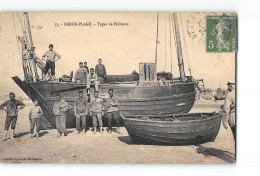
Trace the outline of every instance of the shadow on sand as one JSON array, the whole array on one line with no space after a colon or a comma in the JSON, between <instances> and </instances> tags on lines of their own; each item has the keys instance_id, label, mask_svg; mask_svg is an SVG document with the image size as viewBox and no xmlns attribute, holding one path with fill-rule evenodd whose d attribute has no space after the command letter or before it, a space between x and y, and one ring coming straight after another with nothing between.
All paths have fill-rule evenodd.
<instances>
[{"instance_id":1,"label":"shadow on sand","mask_svg":"<svg viewBox=\"0 0 260 176\"><path fill-rule=\"evenodd\" d=\"M229 163L234 163L235 161L235 154L231 153L227 151L224 151L219 149L204 147L202 145L198 145L195 147L199 147L195 150L197 150L197 154L198 153L204 154L205 157L208 157L213 156L222 160Z\"/></svg>"},{"instance_id":2,"label":"shadow on sand","mask_svg":"<svg viewBox=\"0 0 260 176\"><path fill-rule=\"evenodd\" d=\"M23 132L21 133L17 133L15 134L15 138L16 138L28 135L30 132Z\"/></svg>"},{"instance_id":3,"label":"shadow on sand","mask_svg":"<svg viewBox=\"0 0 260 176\"><path fill-rule=\"evenodd\" d=\"M49 133L46 131L44 131L39 133L39 137L41 137Z\"/></svg>"},{"instance_id":4,"label":"shadow on sand","mask_svg":"<svg viewBox=\"0 0 260 176\"><path fill-rule=\"evenodd\" d=\"M135 145L132 140L130 136L119 136L118 138L120 141L125 143L129 145Z\"/></svg>"}]
</instances>

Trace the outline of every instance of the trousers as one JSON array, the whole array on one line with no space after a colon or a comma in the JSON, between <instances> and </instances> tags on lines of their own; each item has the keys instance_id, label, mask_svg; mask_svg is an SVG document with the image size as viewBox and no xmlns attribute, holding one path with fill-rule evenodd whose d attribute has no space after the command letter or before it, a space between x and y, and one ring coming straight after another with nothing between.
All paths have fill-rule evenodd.
<instances>
[{"instance_id":1,"label":"trousers","mask_svg":"<svg viewBox=\"0 0 260 176\"><path fill-rule=\"evenodd\" d=\"M97 81L87 81L87 86L86 84L87 89L90 89L90 86L93 85L94 85L95 89L95 91L98 91L99 82Z\"/></svg>"},{"instance_id":2,"label":"trousers","mask_svg":"<svg viewBox=\"0 0 260 176\"><path fill-rule=\"evenodd\" d=\"M15 129L17 120L17 116L6 116L5 125L5 131L9 131L8 130L11 124L11 129L14 130Z\"/></svg>"},{"instance_id":3,"label":"trousers","mask_svg":"<svg viewBox=\"0 0 260 176\"><path fill-rule=\"evenodd\" d=\"M44 69L44 74L47 74L50 68L51 70L51 75L54 76L55 76L55 62L47 60L46 63L46 65Z\"/></svg>"},{"instance_id":4,"label":"trousers","mask_svg":"<svg viewBox=\"0 0 260 176\"><path fill-rule=\"evenodd\" d=\"M112 112L108 112L108 126L109 130L112 130L112 124L114 120L117 128L118 126L119 128L119 115L118 111L114 111Z\"/></svg>"},{"instance_id":5,"label":"trousers","mask_svg":"<svg viewBox=\"0 0 260 176\"><path fill-rule=\"evenodd\" d=\"M76 130L79 131L86 129L86 116L84 115L80 115L76 117ZM82 123L82 129L80 125L80 124Z\"/></svg>"},{"instance_id":6,"label":"trousers","mask_svg":"<svg viewBox=\"0 0 260 176\"><path fill-rule=\"evenodd\" d=\"M66 115L57 115L56 118L56 126L58 133L65 133L66 131Z\"/></svg>"},{"instance_id":7,"label":"trousers","mask_svg":"<svg viewBox=\"0 0 260 176\"><path fill-rule=\"evenodd\" d=\"M105 80L104 77L98 76L98 80L100 84L104 84Z\"/></svg>"},{"instance_id":8,"label":"trousers","mask_svg":"<svg viewBox=\"0 0 260 176\"><path fill-rule=\"evenodd\" d=\"M35 126L36 126L36 132L39 133L40 129L40 119L38 118L33 118L31 119L30 128L30 133L33 134Z\"/></svg>"},{"instance_id":9,"label":"trousers","mask_svg":"<svg viewBox=\"0 0 260 176\"><path fill-rule=\"evenodd\" d=\"M234 112L230 112L229 118L228 121L230 127L236 126L235 125L235 119L236 113Z\"/></svg>"},{"instance_id":10,"label":"trousers","mask_svg":"<svg viewBox=\"0 0 260 176\"><path fill-rule=\"evenodd\" d=\"M102 116L101 112L92 112L92 116L93 124L94 127L97 127L98 123L97 125L97 121L99 123L99 127L102 127L103 125L102 120Z\"/></svg>"}]
</instances>

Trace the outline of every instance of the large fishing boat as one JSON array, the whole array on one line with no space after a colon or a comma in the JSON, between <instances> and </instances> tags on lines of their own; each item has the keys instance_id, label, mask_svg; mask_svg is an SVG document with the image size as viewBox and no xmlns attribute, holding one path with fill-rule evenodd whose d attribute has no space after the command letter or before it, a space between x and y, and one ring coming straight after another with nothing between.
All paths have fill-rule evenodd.
<instances>
[{"instance_id":1,"label":"large fishing boat","mask_svg":"<svg viewBox=\"0 0 260 176\"><path fill-rule=\"evenodd\" d=\"M175 13L169 13L169 16L172 22L172 35L174 35L177 54L180 77L176 78L172 78L172 77L165 81L159 80L157 70L157 55L158 35L158 25L159 13L157 13L157 31L156 40L155 63L139 63L139 72L131 75L108 75L105 83L99 85L99 94L102 96L107 96L108 89L114 89L114 95L119 98L119 109L121 114L126 116L133 115L164 115L171 114L186 113L190 111L194 104L196 92L195 89L195 83L190 76L185 76L184 66L178 21ZM44 69L45 63L36 56L32 38L28 13L24 12L23 15L24 19L23 34L17 37L22 50L22 56L24 75L24 80L22 80L17 76L13 77L13 79L18 86L27 94L30 99L39 99L40 103L39 103L44 112L43 125L44 128L55 128L55 115L53 114L52 107L55 101L55 94L60 93L63 99L65 99L72 107L75 99L78 95L78 91L82 90L82 91L86 92L86 85L83 83L77 83L73 82L69 78L65 83L63 79L58 79L61 81L42 81L37 71ZM75 127L75 119L73 111L73 108L72 108L67 111L67 118L66 123L67 127ZM104 118L106 124L106 115ZM159 83L163 81L163 85Z\"/></svg>"}]
</instances>

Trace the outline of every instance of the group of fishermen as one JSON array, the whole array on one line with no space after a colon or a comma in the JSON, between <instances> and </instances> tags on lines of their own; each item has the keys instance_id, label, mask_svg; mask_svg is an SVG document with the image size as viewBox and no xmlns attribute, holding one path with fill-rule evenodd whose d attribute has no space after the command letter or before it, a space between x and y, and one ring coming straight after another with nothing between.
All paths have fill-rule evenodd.
<instances>
[{"instance_id":1,"label":"group of fishermen","mask_svg":"<svg viewBox=\"0 0 260 176\"><path fill-rule=\"evenodd\" d=\"M99 126L99 132L102 134L104 130L103 127L102 117L104 116L104 110L107 109L108 123L108 133L111 134L112 132L112 124L114 120L116 128L117 126L116 132L121 134L120 130L119 117L118 100L113 94L113 89L108 89L109 97L102 99L96 90L94 94L94 99L89 103L83 95L83 91L79 91L76 99L74 103L74 113L76 121L76 129L73 134L78 134L81 132L85 135L90 129L90 124L87 124L87 117L92 117L93 133L96 134ZM18 111L24 108L26 106L20 101L15 99L15 95L12 91L9 95L10 99L6 101L0 105L0 109L6 111L6 117L4 131L4 135L2 141L7 140L6 135L11 125L12 132L11 139L14 139L15 135L15 131L17 119ZM63 99L62 99L60 94L56 94L56 100L53 106L53 112L55 115L56 125L58 136L66 136L66 112L70 107L68 103ZM37 137L38 139L41 125L41 117L43 116L43 112L39 104L39 100L35 99L34 101L34 105L30 108L29 112L30 134L29 138ZM36 135L34 135L34 129L36 125Z\"/></svg>"},{"instance_id":2,"label":"group of fishermen","mask_svg":"<svg viewBox=\"0 0 260 176\"><path fill-rule=\"evenodd\" d=\"M114 120L117 128L117 133L121 134L119 127L120 126L119 121L119 115L118 100L113 93L113 89L108 89L109 97L102 99L99 95L97 91L94 92L94 99L89 103L83 95L83 91L78 91L78 96L74 103L74 113L76 120L76 129L74 133L75 134L81 133L86 134L89 129L90 124L87 124L87 118L88 116L92 117L93 133L96 134L98 127L101 134L103 133L103 123L102 118L104 115L105 109L107 109L108 123L108 133L111 134L112 132L112 124ZM68 104L65 100L61 98L60 94L56 94L56 100L53 106L53 111L56 117L56 127L58 132L58 136L65 136L66 130L66 112L69 108Z\"/></svg>"},{"instance_id":3,"label":"group of fishermen","mask_svg":"<svg viewBox=\"0 0 260 176\"><path fill-rule=\"evenodd\" d=\"M83 62L79 62L79 67L76 71L74 78L74 81L78 83L85 83L87 84L88 94L90 93L89 91L90 85L94 85L95 86L95 90L98 91L98 84L103 84L105 81L107 75L105 66L102 63L102 58L98 59L98 63L95 67L95 71L93 67L89 69L86 62L85 61L83 66ZM61 57L58 53L53 50L53 44L49 44L49 50L44 53L42 57L42 58L46 63L44 68L43 69L43 80L47 81L46 80L46 76L49 71L50 71L51 80L56 80L55 73L55 62L61 58Z\"/></svg>"},{"instance_id":4,"label":"group of fishermen","mask_svg":"<svg viewBox=\"0 0 260 176\"><path fill-rule=\"evenodd\" d=\"M98 88L99 84L103 84L105 81L107 74L106 76L106 71L105 67L102 63L102 59L98 59L98 63L95 68L95 71L94 68L90 68L90 71L87 66L87 62L84 62L84 66L82 61L79 63L79 67L76 71L74 78L74 81L78 83L86 83L87 91L88 96L90 93L90 87L92 84L95 88L95 91L98 91Z\"/></svg>"}]
</instances>

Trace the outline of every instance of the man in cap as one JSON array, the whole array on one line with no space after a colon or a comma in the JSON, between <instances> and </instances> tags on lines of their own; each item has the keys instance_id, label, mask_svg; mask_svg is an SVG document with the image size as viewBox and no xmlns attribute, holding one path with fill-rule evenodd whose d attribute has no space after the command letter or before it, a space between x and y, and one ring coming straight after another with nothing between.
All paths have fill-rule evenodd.
<instances>
[{"instance_id":1,"label":"man in cap","mask_svg":"<svg viewBox=\"0 0 260 176\"><path fill-rule=\"evenodd\" d=\"M98 63L95 68L95 73L97 74L99 83L102 84L105 82L105 79L107 75L106 76L106 71L105 67L102 63L102 59L100 59L102 58L98 59Z\"/></svg>"},{"instance_id":2,"label":"man in cap","mask_svg":"<svg viewBox=\"0 0 260 176\"><path fill-rule=\"evenodd\" d=\"M83 96L83 91L79 91L78 96L79 97L75 100L74 105L74 112L76 119L76 130L77 134L81 132L82 129L83 133L84 135L86 131L86 121L87 109L87 105L88 105L86 100ZM82 123L82 128L80 127L80 123Z\"/></svg>"},{"instance_id":3,"label":"man in cap","mask_svg":"<svg viewBox=\"0 0 260 176\"><path fill-rule=\"evenodd\" d=\"M234 139L236 139L236 127L235 120L236 116L235 109L236 99L235 101L236 96L235 91L235 81L228 81L227 86L228 84L228 92L226 96L224 105L223 107L226 114L226 118L224 119L223 120L223 125L226 130L228 128L227 123L227 121L232 131Z\"/></svg>"},{"instance_id":4,"label":"man in cap","mask_svg":"<svg viewBox=\"0 0 260 176\"><path fill-rule=\"evenodd\" d=\"M67 102L63 99L62 99L60 94L56 94L56 100L53 106L53 111L56 117L56 127L58 132L58 136L65 136L66 130L66 112L69 108L69 106Z\"/></svg>"},{"instance_id":5,"label":"man in cap","mask_svg":"<svg viewBox=\"0 0 260 176\"><path fill-rule=\"evenodd\" d=\"M103 99L99 97L98 93L96 90L94 94L94 99L91 101L90 106L90 110L92 117L94 129L94 133L95 135L97 131L97 127L99 123L100 130L100 133L103 133L103 129L102 126L103 128L102 117L104 108L103 107Z\"/></svg>"},{"instance_id":6,"label":"man in cap","mask_svg":"<svg viewBox=\"0 0 260 176\"><path fill-rule=\"evenodd\" d=\"M109 89L108 91L109 95L109 97L105 99L106 101L106 103L108 107L107 114L108 112L108 132L111 133L112 133L112 124L113 120L115 120L117 129L117 132L120 134L121 133L119 129L119 116L118 101L117 96L116 98L113 94L113 89Z\"/></svg>"},{"instance_id":7,"label":"man in cap","mask_svg":"<svg viewBox=\"0 0 260 176\"><path fill-rule=\"evenodd\" d=\"M33 138L33 134L35 125L36 125L36 137L39 138L39 134L40 130L41 119L40 119L43 114L43 112L41 108L38 103L40 102L36 99L34 100L34 104L31 108L29 112L29 116L30 128L30 138Z\"/></svg>"},{"instance_id":8,"label":"man in cap","mask_svg":"<svg viewBox=\"0 0 260 176\"><path fill-rule=\"evenodd\" d=\"M55 77L55 62L61 58L61 57L58 53L53 50L53 46L51 43L49 46L49 50L45 52L43 56L42 55L42 59L46 61L46 65L43 71L44 76L44 80L46 80L46 75L50 69L51 71L52 80L53 80L57 79Z\"/></svg>"},{"instance_id":9,"label":"man in cap","mask_svg":"<svg viewBox=\"0 0 260 176\"><path fill-rule=\"evenodd\" d=\"M75 78L75 82L80 83L86 83L88 72L86 68L84 67L82 62L79 63L79 67L76 71L75 76L74 80Z\"/></svg>"},{"instance_id":10,"label":"man in cap","mask_svg":"<svg viewBox=\"0 0 260 176\"><path fill-rule=\"evenodd\" d=\"M24 108L26 106L23 103L15 99L15 94L12 92L10 92L9 95L10 100L5 101L4 103L0 105L0 110L2 110L6 111L5 130L4 135L2 141L5 141L8 130L11 124L12 133L11 138L12 139L14 139L14 136L17 119L18 112L19 110Z\"/></svg>"}]
</instances>

